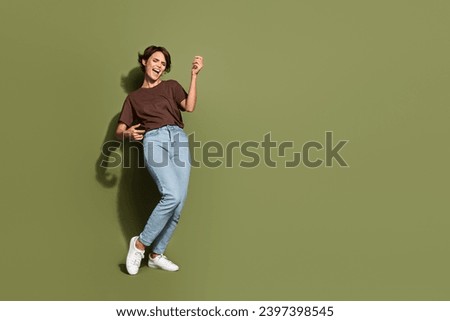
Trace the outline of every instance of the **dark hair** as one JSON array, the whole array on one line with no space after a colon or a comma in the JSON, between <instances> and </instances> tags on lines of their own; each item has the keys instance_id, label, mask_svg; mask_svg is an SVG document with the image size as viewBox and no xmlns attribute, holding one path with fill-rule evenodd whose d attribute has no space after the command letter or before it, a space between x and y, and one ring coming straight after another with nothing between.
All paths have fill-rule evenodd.
<instances>
[{"instance_id":1,"label":"dark hair","mask_svg":"<svg viewBox=\"0 0 450 321\"><path fill-rule=\"evenodd\" d=\"M140 65L142 71L145 72L145 67L142 63L142 59L143 60L147 61L152 54L159 51L163 54L166 60L166 65L165 72L170 72L171 64L171 57L169 53L166 48L160 46L156 46L152 45L153 46L150 46L145 49L143 54L138 53L138 61Z\"/></svg>"}]
</instances>

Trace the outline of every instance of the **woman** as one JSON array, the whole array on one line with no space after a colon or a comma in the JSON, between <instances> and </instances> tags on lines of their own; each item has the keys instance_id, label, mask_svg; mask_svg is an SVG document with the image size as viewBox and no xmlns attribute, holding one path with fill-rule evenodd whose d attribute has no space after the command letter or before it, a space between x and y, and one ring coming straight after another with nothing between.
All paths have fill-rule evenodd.
<instances>
[{"instance_id":1,"label":"woman","mask_svg":"<svg viewBox=\"0 0 450 321\"><path fill-rule=\"evenodd\" d=\"M198 75L203 66L203 57L195 56L192 66L190 87L188 94L179 83L174 80L162 80L161 76L165 73L170 71L171 63L171 58L169 53L164 47L150 46L143 53L138 55L138 60L145 75L142 86L128 95L124 102L116 132L117 139L127 138L131 140L143 141L144 155L146 166L156 184L161 195L161 199L152 212L141 234L132 238L129 245L129 249L126 261L126 267L129 274L133 275L137 274L147 246L151 246L151 251L148 262L148 267L157 268L169 271L177 271L179 267L164 256L164 252L178 222L183 205L186 198L190 171L190 160L188 144L188 139L183 130L184 125L182 120L181 111L193 112L196 104L196 83Z\"/></svg>"}]
</instances>

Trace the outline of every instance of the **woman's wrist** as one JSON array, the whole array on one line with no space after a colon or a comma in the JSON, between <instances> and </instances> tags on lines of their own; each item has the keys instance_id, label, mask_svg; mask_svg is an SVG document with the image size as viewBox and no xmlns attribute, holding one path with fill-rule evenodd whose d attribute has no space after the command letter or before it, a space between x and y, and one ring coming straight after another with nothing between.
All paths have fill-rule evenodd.
<instances>
[{"instance_id":1,"label":"woman's wrist","mask_svg":"<svg viewBox=\"0 0 450 321\"><path fill-rule=\"evenodd\" d=\"M123 139L124 138L125 139L130 139L130 133L128 129L122 132Z\"/></svg>"}]
</instances>

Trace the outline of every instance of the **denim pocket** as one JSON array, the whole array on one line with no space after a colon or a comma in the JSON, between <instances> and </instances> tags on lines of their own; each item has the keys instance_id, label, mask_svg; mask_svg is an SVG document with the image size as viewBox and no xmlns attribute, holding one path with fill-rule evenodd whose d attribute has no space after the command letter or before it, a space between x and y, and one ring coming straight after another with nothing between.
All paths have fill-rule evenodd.
<instances>
[{"instance_id":1,"label":"denim pocket","mask_svg":"<svg viewBox=\"0 0 450 321\"><path fill-rule=\"evenodd\" d=\"M188 137L184 131L180 128L179 129L175 131L174 136L178 137L178 140L181 141L188 141Z\"/></svg>"}]
</instances>

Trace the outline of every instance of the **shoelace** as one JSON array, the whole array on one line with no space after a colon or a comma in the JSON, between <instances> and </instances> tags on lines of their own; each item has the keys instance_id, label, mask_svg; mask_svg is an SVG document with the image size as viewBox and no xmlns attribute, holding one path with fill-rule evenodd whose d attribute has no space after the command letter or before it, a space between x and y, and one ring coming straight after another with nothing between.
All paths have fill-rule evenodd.
<instances>
[{"instance_id":1,"label":"shoelace","mask_svg":"<svg viewBox=\"0 0 450 321\"><path fill-rule=\"evenodd\" d=\"M144 257L144 253L136 251L135 254L133 261L133 265L139 265L141 261Z\"/></svg>"}]
</instances>

